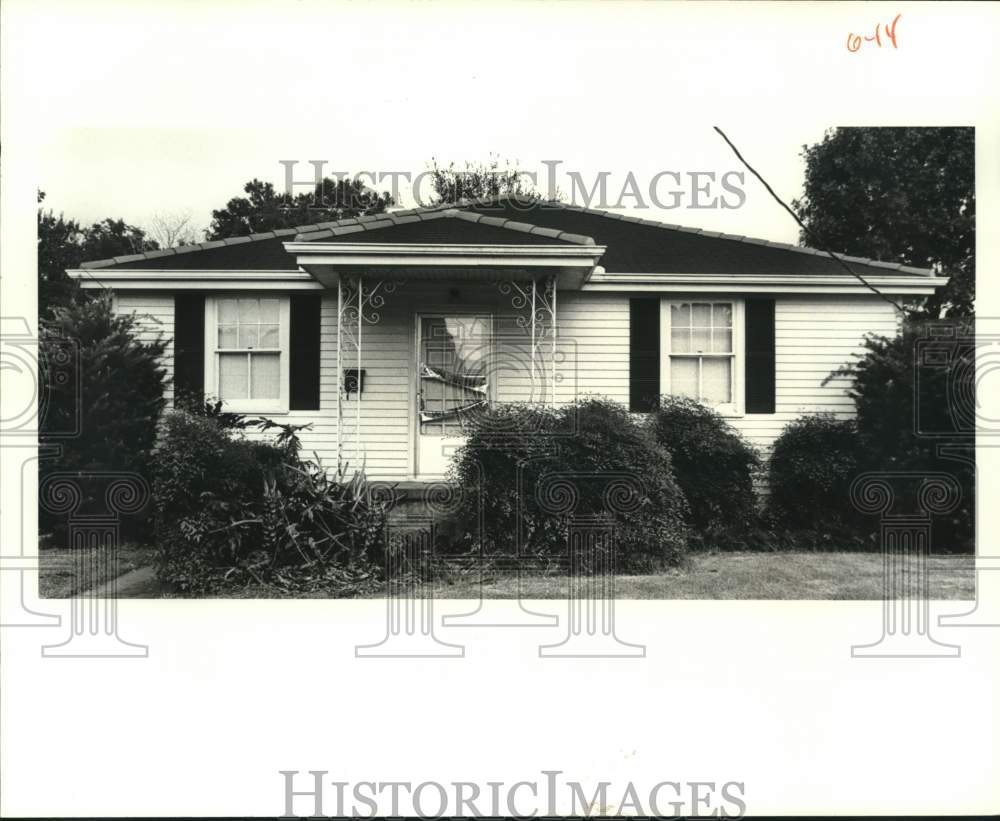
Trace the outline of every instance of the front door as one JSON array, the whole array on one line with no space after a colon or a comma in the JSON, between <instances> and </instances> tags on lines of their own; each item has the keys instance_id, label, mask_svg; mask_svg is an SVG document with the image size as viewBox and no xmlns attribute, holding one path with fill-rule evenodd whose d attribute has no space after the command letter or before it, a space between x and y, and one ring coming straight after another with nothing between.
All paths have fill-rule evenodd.
<instances>
[{"instance_id":1,"label":"front door","mask_svg":"<svg viewBox=\"0 0 1000 821\"><path fill-rule=\"evenodd\" d=\"M440 477L446 474L452 456L465 439L469 426L478 412L482 411L493 396L495 387L491 384L489 366L492 350L492 323L489 315L417 315L417 354L416 373L417 417L416 458L417 474L422 477Z\"/></svg>"}]
</instances>

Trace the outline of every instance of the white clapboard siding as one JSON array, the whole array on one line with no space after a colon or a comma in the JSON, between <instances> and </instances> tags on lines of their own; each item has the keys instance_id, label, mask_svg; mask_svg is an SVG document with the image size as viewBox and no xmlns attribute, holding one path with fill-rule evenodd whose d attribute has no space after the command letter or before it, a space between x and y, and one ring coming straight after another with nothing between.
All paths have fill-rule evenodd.
<instances>
[{"instance_id":1,"label":"white clapboard siding","mask_svg":"<svg viewBox=\"0 0 1000 821\"><path fill-rule=\"evenodd\" d=\"M564 292L558 296L557 315L559 349L565 356L559 367L560 381L557 387L557 397L564 402L590 395L605 397L624 404L629 401L629 299L625 296L602 293Z\"/></svg>"},{"instance_id":2,"label":"white clapboard siding","mask_svg":"<svg viewBox=\"0 0 1000 821\"><path fill-rule=\"evenodd\" d=\"M169 384L165 392L168 406L172 406L173 394L173 371L174 295L121 292L115 295L114 303L116 312L125 315L134 314L139 330L139 339L146 342L153 341L160 333L169 343L165 350L162 363L167 373Z\"/></svg>"},{"instance_id":3,"label":"white clapboard siding","mask_svg":"<svg viewBox=\"0 0 1000 821\"><path fill-rule=\"evenodd\" d=\"M729 421L767 456L774 442L788 423L803 414L828 412L839 418L851 418L856 410L848 394L850 379L841 377L824 382L839 366L854 362L854 354L862 352L864 336L868 333L893 336L897 327L896 311L891 305L874 295L866 296L815 296L777 297L775 308L776 410L774 414L753 414Z\"/></svg>"},{"instance_id":4,"label":"white clapboard siding","mask_svg":"<svg viewBox=\"0 0 1000 821\"><path fill-rule=\"evenodd\" d=\"M439 283L405 284L387 295L378 323L364 325L361 367L367 371L361 403L361 448L355 447L358 400L355 395L343 403L342 455L352 469L363 465L372 479L400 480L412 475L415 431L415 313L489 313L497 336L497 369L490 377L501 402L528 401L550 387L550 340L543 341L544 368L540 366L533 382L530 364L530 335L517 318L527 319L527 310L513 308L510 295L502 294L495 283ZM830 296L780 296L776 300L776 413L731 418L730 422L766 455L786 424L804 413L829 412L843 419L853 415L854 407L846 392L850 381L840 377L823 384L828 375L861 350L865 333L893 335L898 324L893 307L874 296ZM556 397L561 403L587 396L601 396L627 405L629 397L629 299L627 294L564 292L558 295L558 374ZM270 414L274 420L312 427L299 433L306 453L316 453L331 470L337 463L336 293L324 294L321 313L320 410ZM173 295L125 292L117 296L117 311L135 313L145 336L173 336ZM341 367L357 367L355 351L346 348ZM172 343L163 362L172 378Z\"/></svg>"}]
</instances>

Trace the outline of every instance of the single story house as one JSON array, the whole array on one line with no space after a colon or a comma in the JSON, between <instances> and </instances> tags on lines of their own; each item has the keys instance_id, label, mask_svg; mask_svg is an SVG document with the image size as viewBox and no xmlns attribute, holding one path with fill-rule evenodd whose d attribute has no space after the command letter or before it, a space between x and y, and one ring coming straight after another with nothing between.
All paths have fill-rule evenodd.
<instances>
[{"instance_id":1,"label":"single story house","mask_svg":"<svg viewBox=\"0 0 1000 821\"><path fill-rule=\"evenodd\" d=\"M713 406L765 453L787 423L802 413L824 411L847 417L854 411L844 379L824 380L859 350L865 333L894 335L900 317L895 307L822 251L689 228L556 202L498 199L396 211L84 263L68 273L86 289L111 288L117 312L134 312L149 332L173 339L164 362L173 379L170 399L179 391L219 398L233 411L313 426L302 434L304 448L332 466L340 460L378 480L413 481L441 479L471 415L487 402L565 403L590 394L610 398L641 414L659 394L685 394ZM929 295L948 281L929 270L848 257L852 270L896 302Z\"/></svg>"}]
</instances>

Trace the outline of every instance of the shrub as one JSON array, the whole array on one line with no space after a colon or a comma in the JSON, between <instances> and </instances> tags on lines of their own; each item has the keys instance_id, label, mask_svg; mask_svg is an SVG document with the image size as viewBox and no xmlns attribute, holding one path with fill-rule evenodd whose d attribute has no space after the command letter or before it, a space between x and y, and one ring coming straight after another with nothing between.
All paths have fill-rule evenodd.
<instances>
[{"instance_id":1,"label":"shrub","mask_svg":"<svg viewBox=\"0 0 1000 821\"><path fill-rule=\"evenodd\" d=\"M252 442L235 430L224 428L215 417L176 412L167 415L163 439L154 459L157 565L159 577L183 590L201 593L252 583L301 590L317 586L349 592L366 580L375 578L384 563L383 546L386 504L372 498L363 476L344 481L341 475L331 477L320 464L300 459L296 428L262 421L261 429L283 428L276 443Z\"/></svg>"},{"instance_id":2,"label":"shrub","mask_svg":"<svg viewBox=\"0 0 1000 821\"><path fill-rule=\"evenodd\" d=\"M571 513L579 518L605 513L609 505L605 494L615 475L627 482L638 480L642 492L609 512L618 534L618 570L648 570L679 563L686 545L685 498L673 479L670 458L619 404L594 399L554 410L508 405L486 411L478 418L452 466L451 479L466 489L479 489L464 495L459 521L468 540L476 539L479 504L483 514L482 546L487 554L514 555L519 527L524 553L535 558L560 562L566 558L569 517L552 512L538 497L541 493L558 506L563 488L550 483L556 473L568 474L578 497ZM518 487L522 496L519 511Z\"/></svg>"},{"instance_id":3,"label":"shrub","mask_svg":"<svg viewBox=\"0 0 1000 821\"><path fill-rule=\"evenodd\" d=\"M863 459L862 447L856 424L853 420L838 420L829 414L803 415L787 425L774 444L768 471L769 491L768 510L770 520L784 529L824 532L831 537L849 538L871 528L859 516L850 499L850 485L862 469Z\"/></svg>"},{"instance_id":4,"label":"shrub","mask_svg":"<svg viewBox=\"0 0 1000 821\"><path fill-rule=\"evenodd\" d=\"M159 362L167 344L162 337L141 340L134 316L113 314L110 297L103 295L96 298L82 298L63 307L52 307L51 316L40 324L40 361L57 362L70 342L78 353L79 397L75 380L52 379L45 389L46 403L40 414L40 444L59 444L63 450L57 459L43 459L40 464L42 477L54 471L126 471L146 475L163 407L166 372ZM102 488L84 479L79 483L84 496L82 512L100 512ZM40 508L40 530L64 526L45 510ZM60 439L56 433L73 429L78 422L81 436Z\"/></svg>"},{"instance_id":5,"label":"shrub","mask_svg":"<svg viewBox=\"0 0 1000 821\"><path fill-rule=\"evenodd\" d=\"M175 391L174 404L175 408L197 416L203 416L213 419L224 429L244 430L254 425L257 420L251 419L244 414L230 412L223 410L223 401L214 397L205 397L200 392L196 393L188 391Z\"/></svg>"},{"instance_id":6,"label":"shrub","mask_svg":"<svg viewBox=\"0 0 1000 821\"><path fill-rule=\"evenodd\" d=\"M933 549L937 551L972 551L974 547L975 495L975 473L973 465L968 462L939 455L941 446L967 448L973 444L971 430L959 431L961 418L955 413L958 403L971 401L976 395L974 345L954 343L952 360L937 367L921 367L919 382L916 378L918 343L925 335L925 329L916 321L906 321L895 338L870 336L865 340L864 351L853 364L843 367L833 374L853 377L853 386L850 392L856 406L858 431L864 456L862 469L880 471L941 472L953 475L961 487L962 501L952 514L934 516ZM956 338L971 336L971 330L958 321L953 321ZM921 431L956 431L953 437L923 435L915 424L919 418ZM915 513L916 499L907 497L899 499L900 507Z\"/></svg>"},{"instance_id":7,"label":"shrub","mask_svg":"<svg viewBox=\"0 0 1000 821\"><path fill-rule=\"evenodd\" d=\"M690 524L705 541L739 538L752 527L756 519L756 500L754 490L754 475L761 465L758 453L715 411L687 398L662 397L646 423L653 438L670 454L675 477L688 502Z\"/></svg>"}]
</instances>

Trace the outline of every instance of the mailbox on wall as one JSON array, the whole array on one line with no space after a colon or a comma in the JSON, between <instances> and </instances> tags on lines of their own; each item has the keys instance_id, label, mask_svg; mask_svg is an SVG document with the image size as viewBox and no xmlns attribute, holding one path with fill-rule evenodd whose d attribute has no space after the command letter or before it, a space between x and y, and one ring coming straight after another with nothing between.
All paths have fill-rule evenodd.
<instances>
[{"instance_id":1,"label":"mailbox on wall","mask_svg":"<svg viewBox=\"0 0 1000 821\"><path fill-rule=\"evenodd\" d=\"M344 391L348 396L353 393L360 393L364 391L365 369L354 369L344 369L343 378Z\"/></svg>"}]
</instances>

